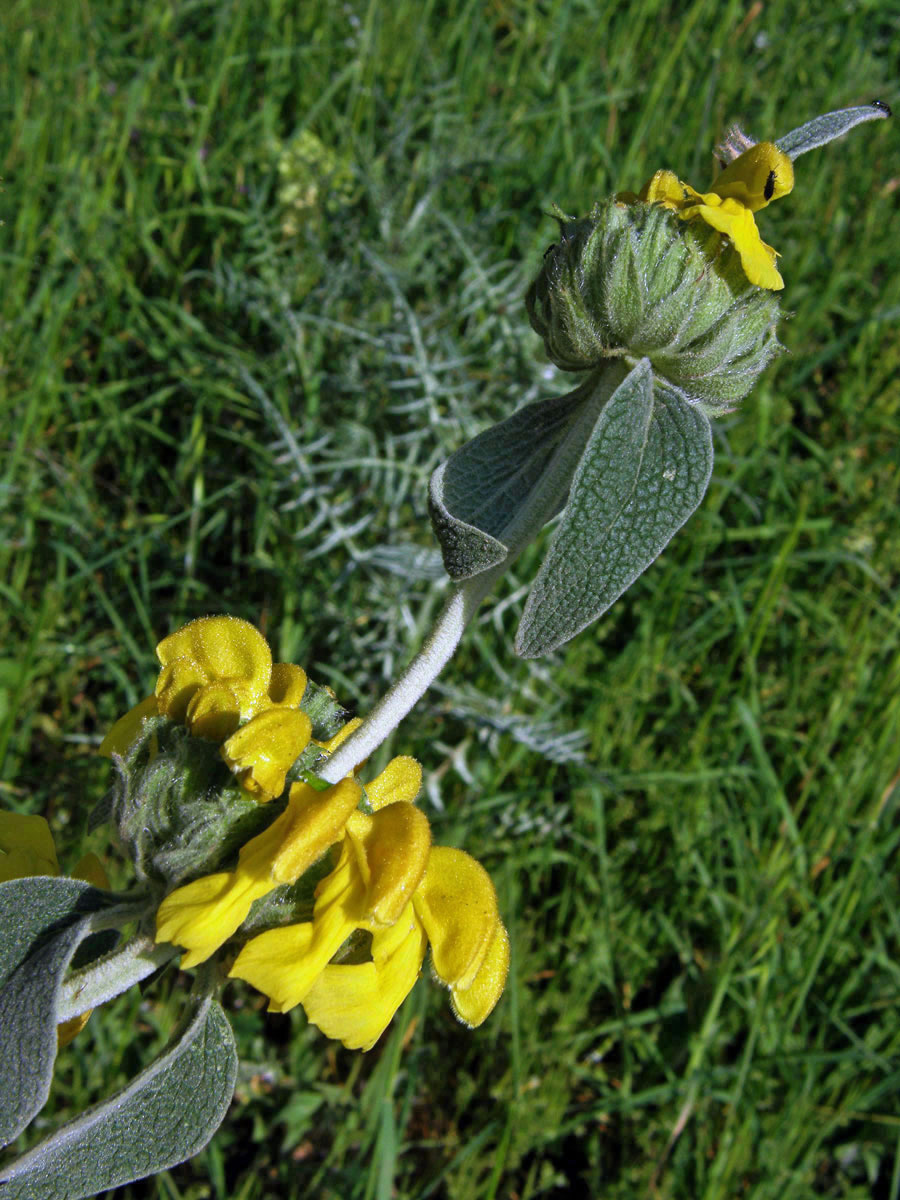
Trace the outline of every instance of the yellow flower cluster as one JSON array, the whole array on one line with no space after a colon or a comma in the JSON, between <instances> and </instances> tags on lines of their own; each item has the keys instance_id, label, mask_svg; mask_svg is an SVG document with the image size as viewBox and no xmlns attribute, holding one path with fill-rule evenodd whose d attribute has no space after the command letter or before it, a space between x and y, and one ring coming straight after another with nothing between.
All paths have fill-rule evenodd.
<instances>
[{"instance_id":1,"label":"yellow flower cluster","mask_svg":"<svg viewBox=\"0 0 900 1200\"><path fill-rule=\"evenodd\" d=\"M730 239L739 255L744 272L751 283L770 290L782 290L784 282L776 266L776 251L761 240L753 213L793 190L794 172L791 159L772 142L762 142L752 146L722 171L707 194L699 193L668 170L659 170L645 183L639 194L623 193L617 198L626 204L640 201L658 204L675 212L683 220L700 219Z\"/></svg>"},{"instance_id":2,"label":"yellow flower cluster","mask_svg":"<svg viewBox=\"0 0 900 1200\"><path fill-rule=\"evenodd\" d=\"M480 864L460 850L432 846L428 821L412 802L418 789L418 766L412 759L396 759L365 789L374 814L354 812L347 821L335 869L318 885L312 921L262 933L246 943L230 973L251 983L270 996L270 1009L283 1012L301 1002L311 1023L351 1048L368 1049L376 1041L415 982L430 941L435 975L450 988L454 1013L471 1027L481 1024L491 1012L505 985L509 959L508 935L500 919L493 884ZM371 961L344 964L330 962L339 949L358 930L371 934Z\"/></svg>"},{"instance_id":3,"label":"yellow flower cluster","mask_svg":"<svg viewBox=\"0 0 900 1200\"><path fill-rule=\"evenodd\" d=\"M270 998L270 1010L284 1012L301 1002L311 1023L350 1048L371 1048L417 979L430 940L435 975L450 988L454 1012L471 1027L485 1020L501 995L508 970L509 946L491 881L481 865L462 851L432 845L428 819L413 804L422 776L417 761L400 756L364 788L370 814L358 810L364 789L350 777L318 793L305 784L292 785L288 807L272 826L243 847L235 870L204 877L175 891L162 902L157 917L157 941L169 941L187 948L181 965L190 967L206 959L239 928L254 901L282 884L293 882L334 845L338 863L318 884L312 920L269 930L250 939L238 954L229 975L248 981ZM372 936L365 962L331 962L357 930Z\"/></svg>"},{"instance_id":4,"label":"yellow flower cluster","mask_svg":"<svg viewBox=\"0 0 900 1200\"><path fill-rule=\"evenodd\" d=\"M264 638L250 623L231 616L199 618L161 641L155 650L162 667L154 693L115 723L100 747L100 754L124 753L139 732L144 719L158 713L187 726L194 735L222 743L222 757L245 789L259 802L266 802L284 791L286 772L311 741L311 720L300 708L307 681L305 671L293 664L273 663L270 649Z\"/></svg>"},{"instance_id":5,"label":"yellow flower cluster","mask_svg":"<svg viewBox=\"0 0 900 1200\"><path fill-rule=\"evenodd\" d=\"M415 760L401 755L363 787L354 774L320 790L304 782L291 784L285 809L268 828L242 846L235 869L201 877L165 896L157 912L156 940L184 947L183 968L203 963L239 930L254 902L280 886L296 882L331 850L337 862L317 886L311 920L268 930L246 941L229 973L251 983L269 997L271 1011L286 1011L301 1002L311 1023L350 1048L371 1048L417 980L430 941L435 975L449 987L455 1015L472 1027L484 1021L503 992L509 964L509 944L490 877L474 859L459 850L432 846L429 821L413 803L421 787L421 768ZM309 719L299 708L307 678L298 666L272 663L268 646L255 628L234 618L214 617L196 620L160 643L157 652L162 668L154 695L117 723L100 749L122 754L148 715L158 712L186 724L194 734L223 742L222 756L254 798L263 802L282 793L287 771L312 738ZM352 720L322 749L330 754L360 723Z\"/></svg>"}]
</instances>

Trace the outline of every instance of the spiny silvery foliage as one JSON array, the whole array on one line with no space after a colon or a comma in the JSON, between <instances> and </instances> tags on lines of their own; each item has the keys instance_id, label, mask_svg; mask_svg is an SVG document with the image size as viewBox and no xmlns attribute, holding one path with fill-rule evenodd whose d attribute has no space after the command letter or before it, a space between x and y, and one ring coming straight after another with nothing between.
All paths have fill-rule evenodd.
<instances>
[{"instance_id":1,"label":"spiny silvery foliage","mask_svg":"<svg viewBox=\"0 0 900 1200\"><path fill-rule=\"evenodd\" d=\"M548 760L559 763L585 764L587 757L588 734L582 730L563 731L553 710L559 706L547 701L532 717L512 709L508 702L488 697L471 687L450 687L438 683L434 689L448 701L450 712L469 722L475 714L483 727L479 731L479 740L486 746L491 758L496 758L502 751L501 735L508 736ZM517 696L517 707L521 707L521 702Z\"/></svg>"},{"instance_id":2,"label":"spiny silvery foliage","mask_svg":"<svg viewBox=\"0 0 900 1200\"><path fill-rule=\"evenodd\" d=\"M244 370L235 382L251 397L270 432L269 451L277 467L273 509L298 546L298 564L326 558L335 574L335 587L321 597L323 649L316 670L346 697L363 706L370 701L366 681L390 680L408 656L410 642L420 639L434 611L434 585L446 581L439 549L415 538L424 515L423 486L434 469L460 442L503 411L510 377L485 380L480 362L502 362L515 372L525 402L538 396L546 369L533 360L533 336L518 317L529 268L497 259L486 230L461 230L436 206L416 204L410 212L386 211L384 242L358 246L371 286L379 285L384 299L379 324L361 324L359 307L353 304L360 276L342 263L330 264L306 297L292 292L292 277L279 263L271 217L260 211L255 236L271 270L256 278L219 265L210 278L231 309L251 313L266 328L275 351L264 376ZM541 714L544 705L536 696L528 700L530 666L525 681L518 680L516 711L508 714L519 738L530 738L534 750L568 758L570 730ZM310 362L319 363L324 355L334 369L319 382L320 411L312 415L308 405L278 403L278 394L306 386ZM440 262L455 286L422 298L422 281L403 256L413 246L418 259ZM471 705L460 695L454 714L484 726L493 696L470 682ZM328 675L330 661L364 662L366 675L349 678ZM349 606L358 614L353 622L345 620Z\"/></svg>"}]
</instances>

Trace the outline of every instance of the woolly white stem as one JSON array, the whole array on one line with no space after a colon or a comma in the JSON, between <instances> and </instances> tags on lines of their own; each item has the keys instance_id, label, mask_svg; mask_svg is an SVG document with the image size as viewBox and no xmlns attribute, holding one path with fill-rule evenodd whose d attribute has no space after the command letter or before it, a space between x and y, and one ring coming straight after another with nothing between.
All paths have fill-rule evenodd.
<instances>
[{"instance_id":1,"label":"woolly white stem","mask_svg":"<svg viewBox=\"0 0 900 1200\"><path fill-rule=\"evenodd\" d=\"M419 652L392 686L375 705L358 730L347 739L316 772L329 783L336 783L377 748L418 701L453 655L469 622L481 601L506 568L506 562L455 586Z\"/></svg>"},{"instance_id":2,"label":"woolly white stem","mask_svg":"<svg viewBox=\"0 0 900 1200\"><path fill-rule=\"evenodd\" d=\"M82 969L74 972L63 984L59 996L56 1023L61 1023L92 1009L112 999L151 974L167 961L181 953L179 948L166 944L157 946L150 937L142 936L133 939L123 947Z\"/></svg>"}]
</instances>

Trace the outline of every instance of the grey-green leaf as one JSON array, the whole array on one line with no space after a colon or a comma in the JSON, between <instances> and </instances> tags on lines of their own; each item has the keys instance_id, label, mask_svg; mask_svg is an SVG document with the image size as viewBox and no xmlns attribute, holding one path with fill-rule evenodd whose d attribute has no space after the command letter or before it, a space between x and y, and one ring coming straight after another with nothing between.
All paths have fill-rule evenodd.
<instances>
[{"instance_id":1,"label":"grey-green leaf","mask_svg":"<svg viewBox=\"0 0 900 1200\"><path fill-rule=\"evenodd\" d=\"M85 882L63 877L35 876L0 883L0 985L17 969L32 950L41 935L79 917L102 908L109 900Z\"/></svg>"},{"instance_id":2,"label":"grey-green leaf","mask_svg":"<svg viewBox=\"0 0 900 1200\"><path fill-rule=\"evenodd\" d=\"M45 1103L49 1091L57 1047L57 1002L59 987L77 947L90 932L90 916L110 900L85 882L62 878L32 877L0 884L0 1086L0 1145L6 1145L25 1127Z\"/></svg>"},{"instance_id":3,"label":"grey-green leaf","mask_svg":"<svg viewBox=\"0 0 900 1200\"><path fill-rule=\"evenodd\" d=\"M655 559L703 498L711 474L713 457L710 423L706 415L677 392L655 383L648 360L642 360L621 384L601 412L572 481L569 499L549 551L532 587L517 634L516 652L523 657L538 657L564 644L600 616Z\"/></svg>"},{"instance_id":4,"label":"grey-green leaf","mask_svg":"<svg viewBox=\"0 0 900 1200\"><path fill-rule=\"evenodd\" d=\"M470 578L504 561L510 549L502 537L546 468L559 444L589 393L582 386L566 396L533 402L465 444L433 473L430 486L430 511L433 528L440 544L446 571L454 580Z\"/></svg>"},{"instance_id":5,"label":"grey-green leaf","mask_svg":"<svg viewBox=\"0 0 900 1200\"><path fill-rule=\"evenodd\" d=\"M119 1093L67 1124L0 1173L0 1200L78 1200L150 1175L183 1161L203 1149L221 1123L231 1102L238 1060L231 1029L219 1003L207 996L195 1002L188 1021L163 1053Z\"/></svg>"},{"instance_id":6,"label":"grey-green leaf","mask_svg":"<svg viewBox=\"0 0 900 1200\"><path fill-rule=\"evenodd\" d=\"M779 139L775 145L792 160L805 153L828 143L843 135L860 123L877 119L884 119L892 115L890 108L879 100L870 104L839 110L817 117Z\"/></svg>"}]
</instances>

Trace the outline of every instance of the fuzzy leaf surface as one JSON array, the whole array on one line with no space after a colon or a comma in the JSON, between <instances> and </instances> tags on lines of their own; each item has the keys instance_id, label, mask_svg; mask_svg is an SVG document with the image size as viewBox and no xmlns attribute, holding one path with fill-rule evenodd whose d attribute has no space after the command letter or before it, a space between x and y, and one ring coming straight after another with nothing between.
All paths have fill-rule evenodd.
<instances>
[{"instance_id":1,"label":"fuzzy leaf surface","mask_svg":"<svg viewBox=\"0 0 900 1200\"><path fill-rule=\"evenodd\" d=\"M90 931L90 916L110 902L103 894L82 881L41 876L9 881L0 885L0 1081L0 1146L14 1139L43 1106L48 1095L57 1048L56 1028L59 987L75 952Z\"/></svg>"},{"instance_id":2,"label":"fuzzy leaf surface","mask_svg":"<svg viewBox=\"0 0 900 1200\"><path fill-rule=\"evenodd\" d=\"M815 118L781 138L775 143L780 150L794 160L801 155L828 143L843 135L862 122L886 118L891 115L889 107L881 102L877 102L831 112Z\"/></svg>"},{"instance_id":3,"label":"fuzzy leaf surface","mask_svg":"<svg viewBox=\"0 0 900 1200\"><path fill-rule=\"evenodd\" d=\"M110 901L86 882L63 877L33 876L0 883L0 987L35 948L42 934L50 933L82 915L97 911Z\"/></svg>"},{"instance_id":4,"label":"fuzzy leaf surface","mask_svg":"<svg viewBox=\"0 0 900 1200\"><path fill-rule=\"evenodd\" d=\"M188 1020L163 1053L119 1093L68 1123L0 1174L0 1200L81 1200L176 1165L203 1149L221 1123L231 1101L237 1069L237 1057L231 1028L219 1003L207 996L195 1002Z\"/></svg>"},{"instance_id":5,"label":"fuzzy leaf surface","mask_svg":"<svg viewBox=\"0 0 900 1200\"><path fill-rule=\"evenodd\" d=\"M566 643L605 612L657 556L700 503L712 474L713 452L709 418L672 389L663 390L653 378L648 360L642 360L619 386L601 412L573 478L567 504L552 543L531 590L517 634L516 652L523 657L538 657Z\"/></svg>"}]
</instances>

